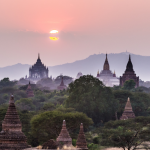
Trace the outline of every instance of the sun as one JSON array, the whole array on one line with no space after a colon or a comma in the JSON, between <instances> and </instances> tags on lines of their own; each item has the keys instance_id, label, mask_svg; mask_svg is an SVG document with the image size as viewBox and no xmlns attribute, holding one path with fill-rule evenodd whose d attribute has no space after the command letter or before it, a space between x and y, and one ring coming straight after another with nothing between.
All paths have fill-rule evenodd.
<instances>
[{"instance_id":1,"label":"sun","mask_svg":"<svg viewBox=\"0 0 150 150\"><path fill-rule=\"evenodd\" d=\"M58 33L58 31L56 30L51 30L50 33Z\"/></svg>"}]
</instances>

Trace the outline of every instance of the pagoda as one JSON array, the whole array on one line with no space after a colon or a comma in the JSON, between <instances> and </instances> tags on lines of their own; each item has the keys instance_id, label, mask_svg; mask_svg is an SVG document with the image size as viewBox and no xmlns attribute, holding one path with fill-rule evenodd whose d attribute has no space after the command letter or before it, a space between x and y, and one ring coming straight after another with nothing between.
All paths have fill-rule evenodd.
<instances>
[{"instance_id":1,"label":"pagoda","mask_svg":"<svg viewBox=\"0 0 150 150\"><path fill-rule=\"evenodd\" d=\"M57 139L56 140L59 144L59 148L62 148L63 146L72 147L72 139L69 134L66 127L66 123L64 119L63 122L62 129Z\"/></svg>"},{"instance_id":2,"label":"pagoda","mask_svg":"<svg viewBox=\"0 0 150 150\"><path fill-rule=\"evenodd\" d=\"M22 150L26 148L30 148L30 147L27 143L27 139L23 132L22 131L22 125L19 118L14 102L14 97L15 96L11 95L9 103L9 108L8 106L7 112L4 119L2 123L2 131L0 133L0 150Z\"/></svg>"},{"instance_id":3,"label":"pagoda","mask_svg":"<svg viewBox=\"0 0 150 150\"><path fill-rule=\"evenodd\" d=\"M36 63L31 67L30 66L29 73L29 78L27 79L34 81L36 81L40 80L44 78L48 78L48 71L49 73L48 67L44 66L44 65L41 61L40 56L38 53L38 58Z\"/></svg>"},{"instance_id":4,"label":"pagoda","mask_svg":"<svg viewBox=\"0 0 150 150\"><path fill-rule=\"evenodd\" d=\"M27 97L34 97L34 94L30 84L30 81L29 83L26 91Z\"/></svg>"},{"instance_id":5,"label":"pagoda","mask_svg":"<svg viewBox=\"0 0 150 150\"><path fill-rule=\"evenodd\" d=\"M124 111L120 119L120 120L124 120L132 118L135 118L135 115L132 109L131 102L130 104L130 99L128 98Z\"/></svg>"},{"instance_id":6,"label":"pagoda","mask_svg":"<svg viewBox=\"0 0 150 150\"><path fill-rule=\"evenodd\" d=\"M84 133L83 123L81 123L80 128L80 130L76 144L76 147L81 149L82 150L88 150L87 145L86 139Z\"/></svg>"},{"instance_id":7,"label":"pagoda","mask_svg":"<svg viewBox=\"0 0 150 150\"><path fill-rule=\"evenodd\" d=\"M115 85L119 85L119 79L115 76L117 75L114 75L110 69L110 66L108 60L107 55L106 53L105 63L104 61L103 69L100 73L98 70L97 77L98 79L102 81L105 86L113 87Z\"/></svg>"},{"instance_id":8,"label":"pagoda","mask_svg":"<svg viewBox=\"0 0 150 150\"><path fill-rule=\"evenodd\" d=\"M130 55L129 54L129 58L126 68L125 72L122 77L121 75L120 78L120 86L123 86L126 81L131 79L134 80L135 84L136 83L135 87L139 87L139 77L137 77L133 69L133 64L132 64Z\"/></svg>"},{"instance_id":9,"label":"pagoda","mask_svg":"<svg viewBox=\"0 0 150 150\"><path fill-rule=\"evenodd\" d=\"M67 88L65 84L64 85L63 76L60 84L57 88L59 90L63 90Z\"/></svg>"}]
</instances>

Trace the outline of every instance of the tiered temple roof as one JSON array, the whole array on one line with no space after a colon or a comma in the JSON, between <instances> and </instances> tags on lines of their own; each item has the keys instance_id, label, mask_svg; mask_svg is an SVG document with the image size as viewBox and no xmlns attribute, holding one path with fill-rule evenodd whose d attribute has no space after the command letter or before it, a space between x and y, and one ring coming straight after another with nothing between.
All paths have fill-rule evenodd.
<instances>
[{"instance_id":1,"label":"tiered temple roof","mask_svg":"<svg viewBox=\"0 0 150 150\"><path fill-rule=\"evenodd\" d=\"M84 150L88 150L87 145L86 139L84 133L83 123L81 123L80 128L80 130L76 144L76 147L81 149Z\"/></svg>"},{"instance_id":2,"label":"tiered temple roof","mask_svg":"<svg viewBox=\"0 0 150 150\"><path fill-rule=\"evenodd\" d=\"M9 106L6 114L4 119L2 123L2 131L0 133L0 150L20 150L31 147L26 143L27 139L23 132L22 131L22 125L19 118L14 102L14 98L12 94L9 102Z\"/></svg>"},{"instance_id":3,"label":"tiered temple roof","mask_svg":"<svg viewBox=\"0 0 150 150\"><path fill-rule=\"evenodd\" d=\"M48 78L48 71L49 73L48 67L46 67L41 61L40 56L38 53L38 58L36 63L31 67L30 66L29 73L29 79L32 80L39 80L43 78Z\"/></svg>"},{"instance_id":4,"label":"tiered temple roof","mask_svg":"<svg viewBox=\"0 0 150 150\"><path fill-rule=\"evenodd\" d=\"M126 81L131 79L134 80L135 84L136 82L136 87L139 87L139 77L137 77L135 73L133 68L133 64L132 64L130 55L129 54L129 58L126 68L125 72L122 77L121 75L120 78L120 86L123 86L125 82Z\"/></svg>"},{"instance_id":5,"label":"tiered temple roof","mask_svg":"<svg viewBox=\"0 0 150 150\"><path fill-rule=\"evenodd\" d=\"M130 104L130 99L128 98L124 111L120 119L120 120L124 120L132 118L135 118L135 115L132 109L131 102Z\"/></svg>"},{"instance_id":6,"label":"tiered temple roof","mask_svg":"<svg viewBox=\"0 0 150 150\"><path fill-rule=\"evenodd\" d=\"M34 94L30 84L30 81L29 83L26 91L27 97L34 97Z\"/></svg>"},{"instance_id":7,"label":"tiered temple roof","mask_svg":"<svg viewBox=\"0 0 150 150\"><path fill-rule=\"evenodd\" d=\"M72 145L72 139L69 134L66 127L66 123L64 119L63 122L62 129L57 139L55 140L59 143L59 147L62 148L65 144L67 147L71 147Z\"/></svg>"}]
</instances>

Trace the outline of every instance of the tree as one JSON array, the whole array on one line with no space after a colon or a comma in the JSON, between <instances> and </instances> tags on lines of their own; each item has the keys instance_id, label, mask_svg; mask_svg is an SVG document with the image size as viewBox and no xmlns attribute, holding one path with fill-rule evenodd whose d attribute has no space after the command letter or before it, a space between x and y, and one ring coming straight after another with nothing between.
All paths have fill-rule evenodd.
<instances>
[{"instance_id":1,"label":"tree","mask_svg":"<svg viewBox=\"0 0 150 150\"><path fill-rule=\"evenodd\" d=\"M17 107L21 110L35 110L35 106L33 104L31 99L25 98L21 98L21 99L16 101L15 103Z\"/></svg>"},{"instance_id":2,"label":"tree","mask_svg":"<svg viewBox=\"0 0 150 150\"><path fill-rule=\"evenodd\" d=\"M9 78L5 78L1 80L0 83L0 87L5 87L9 86L10 87L14 86L17 82L15 81L10 81Z\"/></svg>"},{"instance_id":3,"label":"tree","mask_svg":"<svg viewBox=\"0 0 150 150\"><path fill-rule=\"evenodd\" d=\"M50 103L45 103L42 109L42 110L47 111L51 111L57 108L55 106L53 103L49 102Z\"/></svg>"},{"instance_id":4,"label":"tree","mask_svg":"<svg viewBox=\"0 0 150 150\"><path fill-rule=\"evenodd\" d=\"M150 96L148 94L141 92L134 92L134 93L130 91L124 90L120 90L116 91L113 91L114 98L119 102L119 106L117 111L118 113L117 112L118 116L119 119L122 114L124 110L126 102L127 102L127 99L129 96L133 110L136 116L139 116L144 115L144 116L148 115L148 112L147 111L150 106Z\"/></svg>"},{"instance_id":5,"label":"tree","mask_svg":"<svg viewBox=\"0 0 150 150\"><path fill-rule=\"evenodd\" d=\"M88 117L92 118L95 124L97 124L101 122L103 119L103 121L107 121L115 116L115 111L116 111L118 106L118 102L114 100L114 97L112 91L109 87L105 87L103 83L98 79L90 75L86 75L88 76L83 76L76 80L70 84L69 83L68 93L69 91L69 96L65 102L65 106L67 107L74 108L78 111L87 114Z\"/></svg>"},{"instance_id":6,"label":"tree","mask_svg":"<svg viewBox=\"0 0 150 150\"><path fill-rule=\"evenodd\" d=\"M106 146L110 146L117 147L130 150L130 149L134 150L144 142L147 141L149 141L150 135L150 124L149 126L150 121L150 117L137 117L134 119L123 120L115 121L109 121L109 122L105 124L102 134L102 139L101 144Z\"/></svg>"},{"instance_id":7,"label":"tree","mask_svg":"<svg viewBox=\"0 0 150 150\"><path fill-rule=\"evenodd\" d=\"M123 86L123 89L128 90L134 89L136 84L134 80L131 79L126 81L125 82Z\"/></svg>"},{"instance_id":8,"label":"tree","mask_svg":"<svg viewBox=\"0 0 150 150\"><path fill-rule=\"evenodd\" d=\"M63 120L67 120L66 121L67 128L70 133L77 129L79 129L81 122L82 124L83 122L85 130L90 125L93 123L92 119L87 117L85 114L77 112L75 113L64 113L57 111L46 111L48 112L41 113L35 116L31 119L31 131L32 135L36 140L37 138L38 143L42 144L44 142L50 139L55 139L59 134L61 130L62 126L62 124Z\"/></svg>"}]
</instances>

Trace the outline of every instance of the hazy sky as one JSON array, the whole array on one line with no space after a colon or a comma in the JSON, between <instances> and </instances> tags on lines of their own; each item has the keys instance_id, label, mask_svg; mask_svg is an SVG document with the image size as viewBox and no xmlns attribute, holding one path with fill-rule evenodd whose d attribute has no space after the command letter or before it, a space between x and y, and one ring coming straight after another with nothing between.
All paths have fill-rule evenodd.
<instances>
[{"instance_id":1,"label":"hazy sky","mask_svg":"<svg viewBox=\"0 0 150 150\"><path fill-rule=\"evenodd\" d=\"M40 53L43 63L49 66L72 62L85 58L92 54L105 53L119 53L127 50L132 53L144 55L150 55L150 0L23 0L0 0L0 5L0 67L2 67L18 63L27 64L32 64L36 62L38 53ZM48 38L51 36L49 32L54 29L60 32L56 35L60 39L54 42Z\"/></svg>"}]
</instances>

